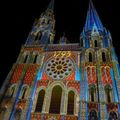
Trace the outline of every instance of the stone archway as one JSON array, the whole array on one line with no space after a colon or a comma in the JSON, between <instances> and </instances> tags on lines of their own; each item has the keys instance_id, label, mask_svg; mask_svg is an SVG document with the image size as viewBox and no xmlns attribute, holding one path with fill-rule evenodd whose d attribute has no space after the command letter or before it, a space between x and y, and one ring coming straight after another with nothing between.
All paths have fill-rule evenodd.
<instances>
[{"instance_id":1,"label":"stone archway","mask_svg":"<svg viewBox=\"0 0 120 120\"><path fill-rule=\"evenodd\" d=\"M88 120L98 120L97 113L95 110L91 110L89 113L89 117Z\"/></svg>"},{"instance_id":2,"label":"stone archway","mask_svg":"<svg viewBox=\"0 0 120 120\"><path fill-rule=\"evenodd\" d=\"M60 113L61 102L62 92L62 88L58 85L56 86L54 86L52 90L52 93L50 106L49 113L61 114Z\"/></svg>"},{"instance_id":3,"label":"stone archway","mask_svg":"<svg viewBox=\"0 0 120 120\"><path fill-rule=\"evenodd\" d=\"M74 113L74 109L75 105L74 107L74 101L75 93L72 91L71 90L68 94L68 103L67 110L67 114L73 115Z\"/></svg>"},{"instance_id":4,"label":"stone archway","mask_svg":"<svg viewBox=\"0 0 120 120\"><path fill-rule=\"evenodd\" d=\"M42 109L45 95L45 89L44 91L43 89L39 91L37 102L35 112L42 112Z\"/></svg>"},{"instance_id":5,"label":"stone archway","mask_svg":"<svg viewBox=\"0 0 120 120\"><path fill-rule=\"evenodd\" d=\"M112 111L111 111L109 115L109 119L107 120L118 120L118 118L116 112Z\"/></svg>"}]
</instances>

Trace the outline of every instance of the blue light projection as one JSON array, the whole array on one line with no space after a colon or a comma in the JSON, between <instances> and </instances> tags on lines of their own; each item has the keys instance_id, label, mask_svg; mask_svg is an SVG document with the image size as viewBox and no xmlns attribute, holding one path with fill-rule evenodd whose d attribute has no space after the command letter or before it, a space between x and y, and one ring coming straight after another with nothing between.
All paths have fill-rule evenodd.
<instances>
[{"instance_id":1,"label":"blue light projection","mask_svg":"<svg viewBox=\"0 0 120 120\"><path fill-rule=\"evenodd\" d=\"M75 70L76 68L75 74L76 72L75 79L76 81L80 81L80 77L81 79L80 75L80 71L78 67L80 65L78 65L80 61L78 61L79 59L78 60L79 55L76 55L76 66Z\"/></svg>"},{"instance_id":2,"label":"blue light projection","mask_svg":"<svg viewBox=\"0 0 120 120\"><path fill-rule=\"evenodd\" d=\"M14 112L11 112L10 117L10 119L8 120L13 120L14 118L15 113L16 109L16 106L19 101L19 97L22 89L23 83L23 79L19 87L16 97L12 110Z\"/></svg>"},{"instance_id":3,"label":"blue light projection","mask_svg":"<svg viewBox=\"0 0 120 120\"><path fill-rule=\"evenodd\" d=\"M120 119L120 103L118 106L118 111L119 117Z\"/></svg>"},{"instance_id":4,"label":"blue light projection","mask_svg":"<svg viewBox=\"0 0 120 120\"><path fill-rule=\"evenodd\" d=\"M76 79L75 77L76 81L80 81L80 72L78 66L76 64L76 77L75 75Z\"/></svg>"},{"instance_id":5,"label":"blue light projection","mask_svg":"<svg viewBox=\"0 0 120 120\"><path fill-rule=\"evenodd\" d=\"M104 47L107 48L108 46L108 39L104 39Z\"/></svg>"},{"instance_id":6,"label":"blue light projection","mask_svg":"<svg viewBox=\"0 0 120 120\"><path fill-rule=\"evenodd\" d=\"M30 101L29 109L26 116L26 120L30 120L30 116L32 108L32 107L33 102L31 98Z\"/></svg>"},{"instance_id":7,"label":"blue light projection","mask_svg":"<svg viewBox=\"0 0 120 120\"><path fill-rule=\"evenodd\" d=\"M115 102L118 102L118 96L116 84L115 80L116 82L114 75L113 69L111 67L110 72L113 84L113 88L115 88L113 90L115 98Z\"/></svg>"},{"instance_id":8,"label":"blue light projection","mask_svg":"<svg viewBox=\"0 0 120 120\"><path fill-rule=\"evenodd\" d=\"M41 80L42 76L42 72L43 68L42 68L38 71L37 80Z\"/></svg>"},{"instance_id":9,"label":"blue light projection","mask_svg":"<svg viewBox=\"0 0 120 120\"><path fill-rule=\"evenodd\" d=\"M100 19L98 15L94 6L93 5L92 1L90 0L89 7L89 9L87 15L85 26L85 31L89 31L90 30L91 32L94 24L97 26L98 30L103 31L104 29L104 28Z\"/></svg>"},{"instance_id":10,"label":"blue light projection","mask_svg":"<svg viewBox=\"0 0 120 120\"><path fill-rule=\"evenodd\" d=\"M85 47L88 48L89 48L90 44L89 45L89 41L86 37L85 43Z\"/></svg>"},{"instance_id":11,"label":"blue light projection","mask_svg":"<svg viewBox=\"0 0 120 120\"><path fill-rule=\"evenodd\" d=\"M37 76L35 80L35 81L32 92L31 91L30 100L30 105L29 109L27 113L27 120L30 120L30 116L32 108L34 98L36 89L37 87L37 83L39 79L40 81L42 74L41 70L42 71L41 69L40 69L37 74Z\"/></svg>"},{"instance_id":12,"label":"blue light projection","mask_svg":"<svg viewBox=\"0 0 120 120\"><path fill-rule=\"evenodd\" d=\"M115 50L116 49L112 48L112 59L118 61L118 59L116 55Z\"/></svg>"},{"instance_id":13,"label":"blue light projection","mask_svg":"<svg viewBox=\"0 0 120 120\"><path fill-rule=\"evenodd\" d=\"M87 74L87 70L85 68L84 76L85 82L84 80L85 88L85 98L87 102L88 100L88 83Z\"/></svg>"},{"instance_id":14,"label":"blue light projection","mask_svg":"<svg viewBox=\"0 0 120 120\"><path fill-rule=\"evenodd\" d=\"M117 65L117 70L118 76L120 79L120 67L118 63Z\"/></svg>"}]
</instances>

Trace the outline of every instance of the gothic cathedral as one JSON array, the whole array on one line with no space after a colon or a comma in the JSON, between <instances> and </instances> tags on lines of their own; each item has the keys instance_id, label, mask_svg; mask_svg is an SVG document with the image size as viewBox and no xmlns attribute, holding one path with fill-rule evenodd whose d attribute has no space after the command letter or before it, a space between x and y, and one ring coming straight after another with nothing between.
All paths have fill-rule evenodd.
<instances>
[{"instance_id":1,"label":"gothic cathedral","mask_svg":"<svg viewBox=\"0 0 120 120\"><path fill-rule=\"evenodd\" d=\"M22 47L20 53L16 62L13 66L2 86L0 93L0 120L120 120L120 70L118 60L114 48L112 44L112 40L110 32L106 30L101 21L95 9L91 0L90 0L85 25L81 34L79 43L68 43L65 36L61 37L58 44L54 44L55 29L54 8L54 0L51 0L50 4L49 4L47 9L41 14L39 19L35 21L35 22L28 36L26 43Z\"/></svg>"}]
</instances>

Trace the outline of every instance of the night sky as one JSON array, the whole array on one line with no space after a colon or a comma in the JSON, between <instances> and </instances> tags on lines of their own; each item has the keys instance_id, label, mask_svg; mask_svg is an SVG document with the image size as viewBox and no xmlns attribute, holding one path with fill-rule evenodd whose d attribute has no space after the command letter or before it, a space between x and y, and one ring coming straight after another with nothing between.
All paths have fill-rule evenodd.
<instances>
[{"instance_id":1,"label":"night sky","mask_svg":"<svg viewBox=\"0 0 120 120\"><path fill-rule=\"evenodd\" d=\"M4 1L5 2L0 5L2 6L1 10L0 19L1 20L0 24L1 28L0 37L1 44L0 48L1 52L0 63L0 85L1 85L6 77L12 66L14 62L15 63L21 47L25 42L34 22L35 18L39 18L40 14L46 9L50 0L38 0L30 2L31 1L25 2L27 3L18 0L16 2L12 2L12 1L8 2ZM73 43L75 42L79 42L79 37L85 23L88 7L88 0L55 0L55 12L56 26L55 30L56 30L55 42L57 42L61 36L65 33L69 41ZM98 13L104 26L111 32L113 40L113 44L116 50L119 60L120 58L120 51L119 53L120 47L120 37L118 40L118 35L120 34L117 28L119 25L118 18L120 14L119 13L118 11L114 9L115 7L112 0L93 0L94 5L97 10ZM118 13L118 14L115 15L115 13Z\"/></svg>"}]
</instances>

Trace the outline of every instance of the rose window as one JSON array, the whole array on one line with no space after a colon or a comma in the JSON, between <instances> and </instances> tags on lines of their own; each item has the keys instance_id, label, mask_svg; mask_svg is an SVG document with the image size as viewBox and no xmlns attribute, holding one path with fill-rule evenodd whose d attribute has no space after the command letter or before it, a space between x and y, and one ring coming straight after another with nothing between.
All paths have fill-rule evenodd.
<instances>
[{"instance_id":1,"label":"rose window","mask_svg":"<svg viewBox=\"0 0 120 120\"><path fill-rule=\"evenodd\" d=\"M47 75L53 78L54 79L62 79L70 75L73 69L73 63L71 59L67 58L53 58L49 60L46 66L46 71Z\"/></svg>"}]
</instances>

